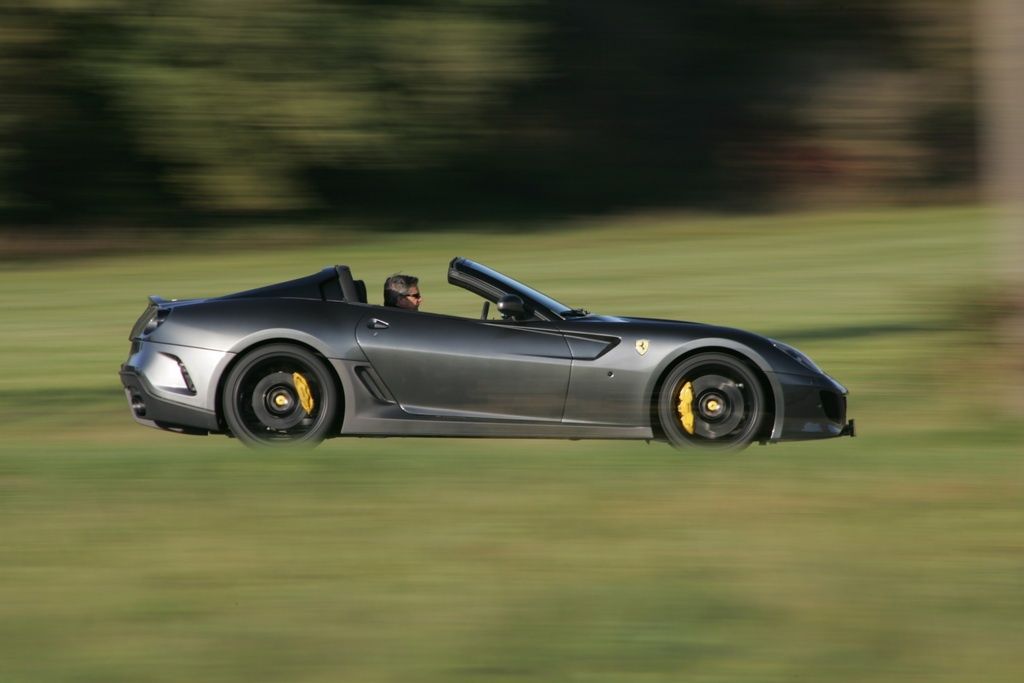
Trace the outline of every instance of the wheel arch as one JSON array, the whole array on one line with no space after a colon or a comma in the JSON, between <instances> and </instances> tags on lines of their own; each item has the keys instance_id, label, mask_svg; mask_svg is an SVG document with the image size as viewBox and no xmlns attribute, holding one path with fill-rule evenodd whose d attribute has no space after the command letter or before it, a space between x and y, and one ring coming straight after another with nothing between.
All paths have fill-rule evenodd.
<instances>
[{"instance_id":1,"label":"wheel arch","mask_svg":"<svg viewBox=\"0 0 1024 683\"><path fill-rule=\"evenodd\" d=\"M339 399L339 405L328 438L339 435L344 417L345 396L343 384L334 365L319 348L303 340L285 336L274 336L260 339L238 349L233 349L233 358L226 364L217 380L215 399L215 410L217 422L225 434L229 433L224 416L223 395L224 384L235 365L254 350L276 344L287 344L300 347L311 353L321 361L327 369L337 392Z\"/></svg>"},{"instance_id":2,"label":"wheel arch","mask_svg":"<svg viewBox=\"0 0 1024 683\"><path fill-rule=\"evenodd\" d=\"M768 364L757 352L745 345L721 338L700 345L681 348L664 360L655 374L655 378L648 388L648 405L652 431L659 440L666 440L658 413L658 400L665 379L677 366L690 358L703 353L720 353L733 357L749 366L754 372L760 383L766 399L766 412L772 416L762 425L756 439L762 442L774 441L781 432L784 402L781 389Z\"/></svg>"}]
</instances>

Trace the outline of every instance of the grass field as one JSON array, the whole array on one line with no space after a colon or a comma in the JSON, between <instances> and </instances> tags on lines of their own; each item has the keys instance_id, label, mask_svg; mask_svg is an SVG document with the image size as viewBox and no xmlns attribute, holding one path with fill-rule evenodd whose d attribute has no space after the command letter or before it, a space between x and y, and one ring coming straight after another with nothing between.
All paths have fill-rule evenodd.
<instances>
[{"instance_id":1,"label":"grass field","mask_svg":"<svg viewBox=\"0 0 1024 683\"><path fill-rule=\"evenodd\" d=\"M991 282L985 213L971 209L916 210L747 218L638 217L512 232L306 235L286 245L268 235L191 237L181 253L148 247L106 257L7 260L0 271L0 402L4 417L0 447L0 682L241 681L333 682L463 681L702 682L844 681L1014 682L1024 679L1024 504L1024 428L997 409L1005 387L986 329ZM699 320L752 329L793 342L851 389L850 409L862 435L856 439L761 447L730 455L689 454L642 443L449 440L333 440L314 451L254 453L223 437L184 437L145 429L132 423L115 373L128 351L127 332L151 293L178 298L224 293L306 274L333 262L347 263L374 287L396 270L420 275L425 309L475 316L476 301L444 283L447 261L465 255L508 272L572 305L603 312Z\"/></svg>"}]
</instances>

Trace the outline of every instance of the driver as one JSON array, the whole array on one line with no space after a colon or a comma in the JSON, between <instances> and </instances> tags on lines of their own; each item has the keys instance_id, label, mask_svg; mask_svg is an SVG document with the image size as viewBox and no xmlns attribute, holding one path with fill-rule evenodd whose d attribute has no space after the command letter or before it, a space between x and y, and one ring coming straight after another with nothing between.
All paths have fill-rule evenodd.
<instances>
[{"instance_id":1,"label":"driver","mask_svg":"<svg viewBox=\"0 0 1024 683\"><path fill-rule=\"evenodd\" d=\"M396 273L385 280L384 287L384 305L418 311L421 304L422 298L418 285L418 278L414 276Z\"/></svg>"}]
</instances>

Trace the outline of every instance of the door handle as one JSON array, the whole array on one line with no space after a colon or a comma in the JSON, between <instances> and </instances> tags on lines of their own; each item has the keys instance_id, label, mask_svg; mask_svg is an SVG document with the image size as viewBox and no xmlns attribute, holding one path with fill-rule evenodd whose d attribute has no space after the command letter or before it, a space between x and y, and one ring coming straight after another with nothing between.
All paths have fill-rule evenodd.
<instances>
[{"instance_id":1,"label":"door handle","mask_svg":"<svg viewBox=\"0 0 1024 683\"><path fill-rule=\"evenodd\" d=\"M386 329L390 326L388 322L375 318L371 318L367 326L370 329Z\"/></svg>"}]
</instances>

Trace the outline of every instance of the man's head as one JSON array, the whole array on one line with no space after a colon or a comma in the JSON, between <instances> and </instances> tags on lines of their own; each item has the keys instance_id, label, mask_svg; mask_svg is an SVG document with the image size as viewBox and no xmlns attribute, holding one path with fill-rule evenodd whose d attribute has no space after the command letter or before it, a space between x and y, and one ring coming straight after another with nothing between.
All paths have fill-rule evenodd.
<instances>
[{"instance_id":1,"label":"man's head","mask_svg":"<svg viewBox=\"0 0 1024 683\"><path fill-rule=\"evenodd\" d=\"M418 310L422 299L418 286L418 278L413 276L401 274L396 274L388 277L384 284L384 305L414 310Z\"/></svg>"}]
</instances>

